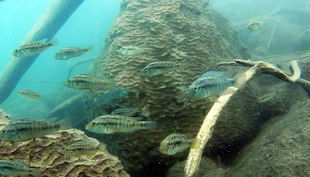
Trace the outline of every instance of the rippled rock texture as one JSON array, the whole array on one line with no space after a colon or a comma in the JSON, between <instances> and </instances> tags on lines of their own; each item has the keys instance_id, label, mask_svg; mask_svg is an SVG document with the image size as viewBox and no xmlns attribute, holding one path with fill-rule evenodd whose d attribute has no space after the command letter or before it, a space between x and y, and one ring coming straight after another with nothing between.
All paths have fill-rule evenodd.
<instances>
[{"instance_id":1,"label":"rippled rock texture","mask_svg":"<svg viewBox=\"0 0 310 177\"><path fill-rule=\"evenodd\" d=\"M102 57L96 61L92 73L95 76L114 79L118 86L129 88L132 92L127 96L110 104L97 107L90 107L96 98L96 94L90 93L86 95L84 101L87 106L87 113L89 121L103 114L110 113L114 108L141 105L149 105L150 115L146 120L157 120L158 128L154 130L143 130L132 133L99 136L105 141L110 152L118 156L126 168L130 169L133 175L137 175L132 171L139 170L143 171L160 169L157 174L163 171L161 165L172 164L178 159L185 159L186 153L173 157L163 156L158 150L160 142L171 133L178 133L197 134L205 115L213 104L204 99L195 99L187 97L184 93L184 88L186 88L206 70L218 70L217 63L224 61L230 61L235 58L241 58L246 59L250 58L246 48L240 43L235 32L224 17L209 6L205 6L201 2L193 0L124 0L121 4L121 11L110 30L105 40L105 44L102 49ZM218 128L214 127L214 135L208 145L209 149L237 141L239 136L246 139L250 136L253 126L257 126L256 111L257 107L256 99L250 86L241 94L237 96L238 102L232 103L226 114L219 121ZM154 61L170 61L181 64L181 68L163 75L153 76L146 76L141 73L142 68ZM138 55L122 55L122 47L135 46L148 49Z\"/></svg>"},{"instance_id":2,"label":"rippled rock texture","mask_svg":"<svg viewBox=\"0 0 310 177\"><path fill-rule=\"evenodd\" d=\"M92 156L83 156L79 158L68 156L61 153L63 147L67 146L75 142L85 139L90 139L82 131L74 129L69 129L71 130L59 131L41 138L37 138L35 141L33 140L22 142L10 143L12 142L0 142L0 147L1 151L0 153L1 159L11 159L21 161L33 167L39 168L43 176L61 176L63 177L76 176L83 177L90 176L129 177L129 176L124 170L122 165L118 158L109 154L105 148L102 152L98 152Z\"/></svg>"}]
</instances>

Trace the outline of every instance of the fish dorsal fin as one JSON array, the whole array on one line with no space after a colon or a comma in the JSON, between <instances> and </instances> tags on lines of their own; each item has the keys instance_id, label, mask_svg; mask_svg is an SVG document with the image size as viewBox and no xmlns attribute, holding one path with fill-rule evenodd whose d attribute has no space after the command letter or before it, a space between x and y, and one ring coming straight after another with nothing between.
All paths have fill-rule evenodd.
<instances>
[{"instance_id":1,"label":"fish dorsal fin","mask_svg":"<svg viewBox=\"0 0 310 177\"><path fill-rule=\"evenodd\" d=\"M203 77L218 77L225 78L229 77L229 73L228 72L216 71L208 71L204 73L200 76Z\"/></svg>"}]
</instances>

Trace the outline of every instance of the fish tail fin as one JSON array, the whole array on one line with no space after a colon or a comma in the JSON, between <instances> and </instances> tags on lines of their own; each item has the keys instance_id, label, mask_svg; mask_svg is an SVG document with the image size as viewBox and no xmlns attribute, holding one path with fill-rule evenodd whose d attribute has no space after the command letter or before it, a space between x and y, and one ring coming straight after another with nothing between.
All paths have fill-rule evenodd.
<instances>
[{"instance_id":1,"label":"fish tail fin","mask_svg":"<svg viewBox=\"0 0 310 177\"><path fill-rule=\"evenodd\" d=\"M32 173L31 174L36 177L43 177L43 176L39 169L35 168L30 168L32 169Z\"/></svg>"},{"instance_id":2,"label":"fish tail fin","mask_svg":"<svg viewBox=\"0 0 310 177\"><path fill-rule=\"evenodd\" d=\"M153 129L157 128L157 122L155 121L146 121L145 124L148 130L149 129Z\"/></svg>"},{"instance_id":3,"label":"fish tail fin","mask_svg":"<svg viewBox=\"0 0 310 177\"><path fill-rule=\"evenodd\" d=\"M191 142L190 148L195 149L197 149L195 150L199 149L199 145L198 140L199 139L195 138L190 140Z\"/></svg>"},{"instance_id":4,"label":"fish tail fin","mask_svg":"<svg viewBox=\"0 0 310 177\"><path fill-rule=\"evenodd\" d=\"M233 85L239 89L242 89L245 84L246 80L246 76L244 72L240 72L236 74L233 79L234 79L235 83L235 85Z\"/></svg>"},{"instance_id":5,"label":"fish tail fin","mask_svg":"<svg viewBox=\"0 0 310 177\"><path fill-rule=\"evenodd\" d=\"M53 46L57 46L59 44L57 39L55 38L54 38L50 41L52 47Z\"/></svg>"},{"instance_id":6,"label":"fish tail fin","mask_svg":"<svg viewBox=\"0 0 310 177\"><path fill-rule=\"evenodd\" d=\"M108 88L107 86L108 89L112 89L116 88L116 81L113 79L109 79L107 80L108 84Z\"/></svg>"},{"instance_id":7,"label":"fish tail fin","mask_svg":"<svg viewBox=\"0 0 310 177\"><path fill-rule=\"evenodd\" d=\"M89 51L93 50L93 46L91 45L85 48L88 52Z\"/></svg>"}]
</instances>

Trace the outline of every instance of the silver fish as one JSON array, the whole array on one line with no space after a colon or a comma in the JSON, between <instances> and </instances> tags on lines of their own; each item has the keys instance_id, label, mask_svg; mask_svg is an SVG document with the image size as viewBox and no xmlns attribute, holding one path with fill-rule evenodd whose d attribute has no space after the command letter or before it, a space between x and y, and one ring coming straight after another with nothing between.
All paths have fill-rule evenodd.
<instances>
[{"instance_id":1,"label":"silver fish","mask_svg":"<svg viewBox=\"0 0 310 177\"><path fill-rule=\"evenodd\" d=\"M31 90L26 89L24 90L18 91L17 94L25 98L32 99L38 99L42 98L41 95Z\"/></svg>"},{"instance_id":2,"label":"silver fish","mask_svg":"<svg viewBox=\"0 0 310 177\"><path fill-rule=\"evenodd\" d=\"M128 116L128 117L132 116L137 113L141 111L141 108L137 107L130 107L128 108L122 108L116 109L110 114L115 115L117 115Z\"/></svg>"},{"instance_id":3,"label":"silver fish","mask_svg":"<svg viewBox=\"0 0 310 177\"><path fill-rule=\"evenodd\" d=\"M23 44L20 46L15 50L14 49L13 56L16 57L27 57L32 56L38 54L42 52L50 47L58 45L56 41L51 41L46 43L46 39L43 39L43 40L36 42L28 42L30 43Z\"/></svg>"},{"instance_id":4,"label":"silver fish","mask_svg":"<svg viewBox=\"0 0 310 177\"><path fill-rule=\"evenodd\" d=\"M82 155L95 155L97 151L103 151L104 147L99 141L94 139L95 140L83 140L72 144L68 146L63 149L63 153L67 155L74 156L78 157L78 158Z\"/></svg>"},{"instance_id":5,"label":"silver fish","mask_svg":"<svg viewBox=\"0 0 310 177\"><path fill-rule=\"evenodd\" d=\"M37 137L41 137L48 134L55 132L63 128L66 125L61 125L58 123L50 123L42 121L34 120L30 119L28 120L20 120L13 122L12 122L4 127L0 132L0 138L5 141L20 141L29 140Z\"/></svg>"},{"instance_id":6,"label":"silver fish","mask_svg":"<svg viewBox=\"0 0 310 177\"><path fill-rule=\"evenodd\" d=\"M91 51L92 50L92 46L90 46L85 48L77 47L70 47L62 49L55 54L54 57L56 59L61 60L65 60L80 56L87 52Z\"/></svg>"},{"instance_id":7,"label":"silver fish","mask_svg":"<svg viewBox=\"0 0 310 177\"><path fill-rule=\"evenodd\" d=\"M144 67L141 71L143 73L149 76L153 76L158 75L169 72L178 68L182 65L179 64L174 62L165 61L162 61L158 62L153 62Z\"/></svg>"},{"instance_id":8,"label":"silver fish","mask_svg":"<svg viewBox=\"0 0 310 177\"><path fill-rule=\"evenodd\" d=\"M139 121L143 118L138 118L122 116L118 115L105 115L96 118L88 124L86 125L85 129L92 132L102 134L111 134L120 132L125 133L133 132L138 130L145 129L152 129L157 127L157 122L155 121Z\"/></svg>"},{"instance_id":9,"label":"silver fish","mask_svg":"<svg viewBox=\"0 0 310 177\"><path fill-rule=\"evenodd\" d=\"M42 176L42 175L39 170L35 168L31 168L27 165L24 163L11 160L0 160L0 174L7 175L32 175L37 177Z\"/></svg>"},{"instance_id":10,"label":"silver fish","mask_svg":"<svg viewBox=\"0 0 310 177\"><path fill-rule=\"evenodd\" d=\"M239 76L234 78L220 77L213 77L211 72L209 77L207 73L204 78L202 77L197 79L188 87L187 92L188 94L197 98L207 98L211 101L216 101L215 95L216 96L217 96L225 94L224 90L231 86L235 86L239 87L243 84L244 80L244 75Z\"/></svg>"},{"instance_id":11,"label":"silver fish","mask_svg":"<svg viewBox=\"0 0 310 177\"><path fill-rule=\"evenodd\" d=\"M125 46L121 48L121 54L127 56L135 55L143 53L147 51L148 49L143 48L135 46Z\"/></svg>"},{"instance_id":12,"label":"silver fish","mask_svg":"<svg viewBox=\"0 0 310 177\"><path fill-rule=\"evenodd\" d=\"M119 99L124 97L130 93L130 89L129 89L122 87L118 87L114 89L109 91L98 98L96 99L93 106L102 105L107 104L114 100Z\"/></svg>"},{"instance_id":13,"label":"silver fish","mask_svg":"<svg viewBox=\"0 0 310 177\"><path fill-rule=\"evenodd\" d=\"M177 133L173 133L168 136L162 141L160 145L159 150L161 153L169 155L173 155L177 153L181 152L189 148L189 147L193 148L197 148L196 141L197 143L196 139L194 139L193 140L192 135L186 135Z\"/></svg>"},{"instance_id":14,"label":"silver fish","mask_svg":"<svg viewBox=\"0 0 310 177\"><path fill-rule=\"evenodd\" d=\"M84 74L82 75L77 75L67 81L65 84L68 87L79 90L91 90L91 92L94 88L94 90L99 89L108 89L115 88L116 84L116 82L112 79L99 79L89 75L84 75Z\"/></svg>"}]
</instances>

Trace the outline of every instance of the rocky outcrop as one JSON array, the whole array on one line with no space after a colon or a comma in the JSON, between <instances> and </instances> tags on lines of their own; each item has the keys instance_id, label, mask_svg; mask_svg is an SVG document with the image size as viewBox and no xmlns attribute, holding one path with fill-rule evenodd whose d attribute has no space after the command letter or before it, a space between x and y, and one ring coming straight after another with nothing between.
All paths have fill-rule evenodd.
<instances>
[{"instance_id":1,"label":"rocky outcrop","mask_svg":"<svg viewBox=\"0 0 310 177\"><path fill-rule=\"evenodd\" d=\"M269 122L265 124L260 134L247 146L243 149L235 159L232 168L227 173L226 177L241 176L310 176L310 172L308 169L309 159L310 125L309 119L310 113L309 109L310 101L307 100L302 102L300 101L290 108L288 114L281 116L273 117Z\"/></svg>"},{"instance_id":2,"label":"rocky outcrop","mask_svg":"<svg viewBox=\"0 0 310 177\"><path fill-rule=\"evenodd\" d=\"M71 130L59 131L35 140L14 143L8 142L0 142L0 153L1 159L12 159L24 162L32 167L38 168L44 176L60 176L64 177L75 176L102 176L125 177L129 177L129 175L125 172L121 163L117 157L110 155L106 149L97 153L91 156L83 156L80 158L68 156L61 153L64 147L81 140L90 139L82 131L75 129L69 129Z\"/></svg>"}]
</instances>

